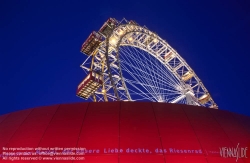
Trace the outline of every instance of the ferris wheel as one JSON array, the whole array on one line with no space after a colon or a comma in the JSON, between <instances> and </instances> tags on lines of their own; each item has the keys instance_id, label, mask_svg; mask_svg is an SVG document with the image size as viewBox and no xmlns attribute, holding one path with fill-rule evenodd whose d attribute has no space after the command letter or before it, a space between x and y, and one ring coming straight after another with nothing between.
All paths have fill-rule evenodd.
<instances>
[{"instance_id":1,"label":"ferris wheel","mask_svg":"<svg viewBox=\"0 0 250 163\"><path fill-rule=\"evenodd\" d=\"M118 21L113 18L109 18L100 29L98 32L92 32L80 49L87 57L81 66L86 74L86 78L78 85L77 92L77 96L86 99L90 99L96 102L103 101L149 101L175 103L180 103L214 108L218 107L207 90L201 81L195 73L182 57L164 40L155 33L151 31L145 26L140 26L134 21L128 21L125 19Z\"/></svg>"}]
</instances>

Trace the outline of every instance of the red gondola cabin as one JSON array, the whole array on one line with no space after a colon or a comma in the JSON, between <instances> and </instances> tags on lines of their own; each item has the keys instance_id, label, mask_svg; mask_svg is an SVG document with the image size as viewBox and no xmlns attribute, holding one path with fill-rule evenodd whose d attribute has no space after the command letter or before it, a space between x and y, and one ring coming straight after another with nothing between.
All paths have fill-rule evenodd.
<instances>
[{"instance_id":1,"label":"red gondola cabin","mask_svg":"<svg viewBox=\"0 0 250 163\"><path fill-rule=\"evenodd\" d=\"M103 35L107 37L108 36L110 35L115 27L118 23L115 19L111 18L109 18L100 29L99 32L103 34Z\"/></svg>"},{"instance_id":2,"label":"red gondola cabin","mask_svg":"<svg viewBox=\"0 0 250 163\"><path fill-rule=\"evenodd\" d=\"M103 84L103 79L101 75L95 72L91 71L90 71L89 75L78 85L77 94L77 96L82 97L82 98L87 99Z\"/></svg>"},{"instance_id":3,"label":"red gondola cabin","mask_svg":"<svg viewBox=\"0 0 250 163\"><path fill-rule=\"evenodd\" d=\"M96 48L100 45L102 37L101 35L94 31L93 31L87 39L83 44L81 48L81 52L89 56L89 54L90 56L95 49L96 51Z\"/></svg>"}]
</instances>

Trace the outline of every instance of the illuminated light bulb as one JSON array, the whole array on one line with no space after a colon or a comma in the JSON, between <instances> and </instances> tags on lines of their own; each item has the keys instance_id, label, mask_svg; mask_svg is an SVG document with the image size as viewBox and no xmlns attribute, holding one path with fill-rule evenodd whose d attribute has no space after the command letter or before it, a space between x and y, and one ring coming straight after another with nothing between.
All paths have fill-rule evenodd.
<instances>
[{"instance_id":1,"label":"illuminated light bulb","mask_svg":"<svg viewBox=\"0 0 250 163\"><path fill-rule=\"evenodd\" d=\"M117 34L122 35L123 33L123 31L121 31Z\"/></svg>"},{"instance_id":2,"label":"illuminated light bulb","mask_svg":"<svg viewBox=\"0 0 250 163\"><path fill-rule=\"evenodd\" d=\"M155 43L159 40L156 39L154 39L153 42Z\"/></svg>"},{"instance_id":3,"label":"illuminated light bulb","mask_svg":"<svg viewBox=\"0 0 250 163\"><path fill-rule=\"evenodd\" d=\"M104 89L102 89L102 93L105 93L107 91Z\"/></svg>"},{"instance_id":4,"label":"illuminated light bulb","mask_svg":"<svg viewBox=\"0 0 250 163\"><path fill-rule=\"evenodd\" d=\"M117 39L113 37L110 39L110 43L112 44L116 44L117 43Z\"/></svg>"},{"instance_id":5,"label":"illuminated light bulb","mask_svg":"<svg viewBox=\"0 0 250 163\"><path fill-rule=\"evenodd\" d=\"M134 39L131 37L130 36L128 40L131 41Z\"/></svg>"}]
</instances>

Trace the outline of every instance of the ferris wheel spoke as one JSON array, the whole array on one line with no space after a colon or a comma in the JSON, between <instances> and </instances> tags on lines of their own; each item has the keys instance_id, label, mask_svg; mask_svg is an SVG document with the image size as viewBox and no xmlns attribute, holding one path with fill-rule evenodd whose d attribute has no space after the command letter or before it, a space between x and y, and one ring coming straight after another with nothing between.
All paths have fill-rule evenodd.
<instances>
[{"instance_id":1,"label":"ferris wheel spoke","mask_svg":"<svg viewBox=\"0 0 250 163\"><path fill-rule=\"evenodd\" d=\"M145 86L145 90L146 88L148 90L148 92L152 92L150 94L156 95L155 94L158 96L159 95L166 95L164 94L173 95L177 94L180 92L175 92L172 90L167 89L163 89L166 91L167 90L167 93L163 94L165 93L159 93L161 94L158 93L157 95L157 93L149 91L149 90L147 88L151 88L155 86L153 86L147 85L147 86L144 84L140 82L133 81L129 81L125 79L129 84L133 83L131 84L136 84L141 86ZM173 91L172 92L172 93L169 92Z\"/></svg>"},{"instance_id":2,"label":"ferris wheel spoke","mask_svg":"<svg viewBox=\"0 0 250 163\"><path fill-rule=\"evenodd\" d=\"M133 84L131 82L131 85L136 89L134 90L133 89L129 89L130 91L136 94L139 94L135 91L136 90L138 90L143 97L148 99L152 101L155 101L153 97L151 97L148 95L143 91ZM152 94L151 93L151 95L152 95Z\"/></svg>"},{"instance_id":3,"label":"ferris wheel spoke","mask_svg":"<svg viewBox=\"0 0 250 163\"><path fill-rule=\"evenodd\" d=\"M147 71L143 70L143 66L144 68L147 66L144 65L142 66L136 62L135 63L136 67L131 65L134 65L130 62L133 60L128 60L130 64L131 63L129 66L124 66L125 70L126 68L131 75L131 72L125 67L130 67L134 69L132 70L137 70L137 73L135 74L139 74L143 73L144 75L144 76L138 79L138 78L133 75L132 76L138 80L145 82L147 82L151 83L151 81L150 81L144 78L146 78L146 77L150 79L149 75L148 75Z\"/></svg>"},{"instance_id":4,"label":"ferris wheel spoke","mask_svg":"<svg viewBox=\"0 0 250 163\"><path fill-rule=\"evenodd\" d=\"M144 83L134 81L127 79L125 79L126 82L136 84L150 87L154 87L159 88L153 85L149 85ZM174 93L180 93L180 92L173 89L162 88L162 91L166 91Z\"/></svg>"},{"instance_id":5,"label":"ferris wheel spoke","mask_svg":"<svg viewBox=\"0 0 250 163\"><path fill-rule=\"evenodd\" d=\"M155 73L153 74L158 74L158 77L154 79L158 80L157 79L159 80L160 79L166 80L164 81L168 83L166 84L171 84L169 85L173 84L173 83L170 83L170 80L167 79L172 79L172 77L167 77L163 78L164 76L165 75L161 75L162 72L160 74L158 73L157 73L153 71L154 69L155 68L145 67L149 69L149 71L153 70L151 71ZM134 68L132 69L138 70L139 69L139 71L146 73L147 76L148 72L142 69L137 68L139 67L131 66ZM162 74L167 74L166 76L168 76L168 74L168 73L164 73ZM175 83L174 84L174 85L178 84L179 86L179 83ZM130 63L128 67L131 67ZM160 69L160 71L164 71L161 69ZM125 65L124 67L126 67Z\"/></svg>"},{"instance_id":6,"label":"ferris wheel spoke","mask_svg":"<svg viewBox=\"0 0 250 163\"><path fill-rule=\"evenodd\" d=\"M163 94L164 93L159 93L159 90L158 92L154 91L154 94ZM144 78L146 77L141 77ZM154 87L157 88L159 87ZM126 69L126 66L125 67ZM157 96L158 96L159 95L157 95Z\"/></svg>"},{"instance_id":7,"label":"ferris wheel spoke","mask_svg":"<svg viewBox=\"0 0 250 163\"><path fill-rule=\"evenodd\" d=\"M146 92L151 92L151 94L154 94L154 91L152 87L148 87L144 85L139 85L142 87L146 90L148 91ZM135 85L134 83L128 83L134 87L136 87L136 89L139 90L139 88L136 86ZM138 79L134 77L137 82L140 83L140 81L138 80L136 80ZM140 92L143 92L141 89L140 90ZM132 76L134 76L133 73ZM131 90L132 90L132 89L131 88Z\"/></svg>"},{"instance_id":8,"label":"ferris wheel spoke","mask_svg":"<svg viewBox=\"0 0 250 163\"><path fill-rule=\"evenodd\" d=\"M134 83L138 84L142 86L145 86L143 87L149 91L149 89L153 90L151 89L155 88L155 86L143 84L144 83L140 81L135 77L133 78L136 78L136 81L130 81L125 79L125 81L129 82L130 83ZM151 93L156 93L154 91ZM131 74L132 76L134 75L132 74Z\"/></svg>"},{"instance_id":9,"label":"ferris wheel spoke","mask_svg":"<svg viewBox=\"0 0 250 163\"><path fill-rule=\"evenodd\" d=\"M160 68L161 73L159 74L163 74L158 76L158 77L164 79L162 80L166 80L175 84L179 82L176 81L170 80L168 80L174 78L169 76L169 72L168 71L161 68ZM155 67L148 67L150 66L146 67L151 71L152 71L156 70L154 69L159 70L159 68ZM168 78L164 78L164 75L168 76L166 77ZM151 62L151 65L158 65L156 64L152 64Z\"/></svg>"},{"instance_id":10,"label":"ferris wheel spoke","mask_svg":"<svg viewBox=\"0 0 250 163\"><path fill-rule=\"evenodd\" d=\"M160 85L161 86L160 89L162 86L163 89L161 90L165 90L164 89L165 84L163 82L161 85L161 82L158 86L158 87L156 85L156 89L157 87L158 89ZM148 79L143 76L139 75L136 76L141 78L139 79L144 79L144 78L149 81L150 80L152 79ZM142 81L139 83L143 84L145 82ZM153 86L152 84L151 86ZM131 72L130 71L130 73L131 73ZM146 85L146 84L145 83L145 85ZM173 87L172 86L172 88L173 88Z\"/></svg>"},{"instance_id":11,"label":"ferris wheel spoke","mask_svg":"<svg viewBox=\"0 0 250 163\"><path fill-rule=\"evenodd\" d=\"M176 84L180 85L178 84L180 83L174 83L175 84L173 85L173 83L170 83L171 82L167 79L171 79L171 77L165 77L164 79L164 75L161 74L169 74L167 73L163 73L162 71L164 70L161 69L157 71L161 71L162 72L160 73L155 72L154 71L154 68L147 67L145 67L149 69L149 73L152 69L152 73L153 71L154 73L154 74L158 74L157 78L154 78L154 82L156 80L162 79L166 81L163 81L168 83L166 84L169 84L175 86L176 88ZM146 77L148 75L148 71L146 71L142 69L137 68L140 66L134 67L136 66L132 66L133 70L137 70L140 69L138 70L144 73L146 73ZM126 67L131 67L130 63L129 66L123 66Z\"/></svg>"}]
</instances>

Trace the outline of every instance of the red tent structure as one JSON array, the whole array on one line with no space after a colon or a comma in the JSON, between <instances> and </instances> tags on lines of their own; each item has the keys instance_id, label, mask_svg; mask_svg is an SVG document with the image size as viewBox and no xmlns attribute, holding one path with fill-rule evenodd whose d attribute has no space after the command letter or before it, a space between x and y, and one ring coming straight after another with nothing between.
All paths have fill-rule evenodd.
<instances>
[{"instance_id":1,"label":"red tent structure","mask_svg":"<svg viewBox=\"0 0 250 163\"><path fill-rule=\"evenodd\" d=\"M86 102L84 103L77 103L48 106L24 110L11 113L0 116L0 148L1 157L0 162L8 162L12 159L16 162L61 162L65 163L69 162L104 163L236 163L250 163L250 117L233 113L228 111L187 105L163 103L145 102L106 102L100 103ZM61 152L60 155L54 153Z\"/></svg>"}]
</instances>

